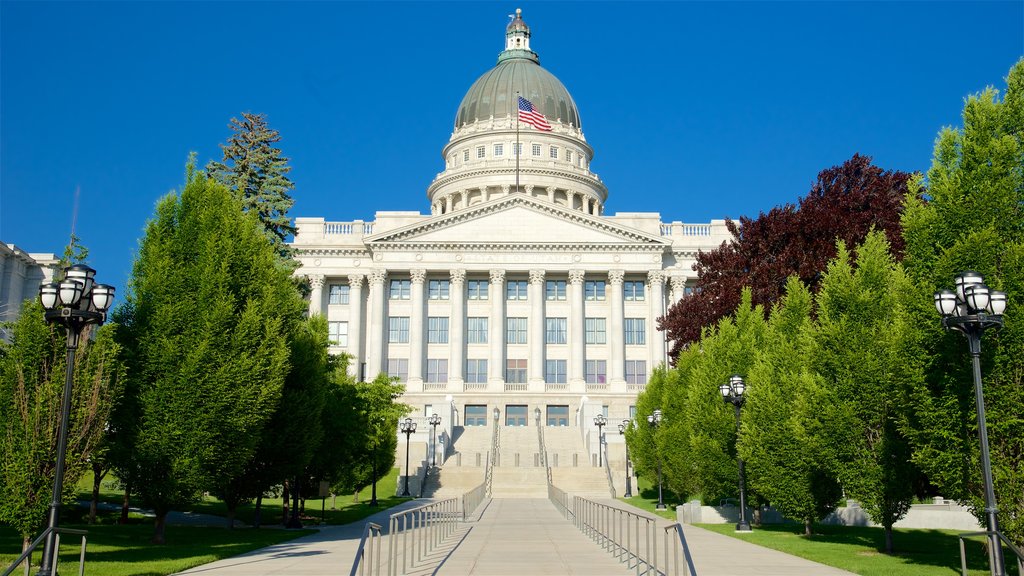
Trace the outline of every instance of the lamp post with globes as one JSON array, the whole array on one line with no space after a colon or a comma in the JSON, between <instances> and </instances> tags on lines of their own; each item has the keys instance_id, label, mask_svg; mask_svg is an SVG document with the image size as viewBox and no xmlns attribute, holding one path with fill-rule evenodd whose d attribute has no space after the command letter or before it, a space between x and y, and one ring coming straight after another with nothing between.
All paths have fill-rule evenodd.
<instances>
[{"instance_id":1,"label":"lamp post with globes","mask_svg":"<svg viewBox=\"0 0 1024 576\"><path fill-rule=\"evenodd\" d=\"M415 433L417 425L412 419L407 417L400 424L400 431L405 434L407 439L406 448L406 464L405 487L402 496L411 496L409 488L410 479L409 456L409 442L412 433Z\"/></svg>"},{"instance_id":2,"label":"lamp post with globes","mask_svg":"<svg viewBox=\"0 0 1024 576\"><path fill-rule=\"evenodd\" d=\"M625 483L625 490L624 497L629 498L632 496L631 487L630 463L628 441L627 443L624 438L625 452L625 460L626 458L625 467L626 474ZM630 419L624 419L618 426L620 435L624 436L627 429L628 430L631 423Z\"/></svg>"},{"instance_id":3,"label":"lamp post with globes","mask_svg":"<svg viewBox=\"0 0 1024 576\"><path fill-rule=\"evenodd\" d=\"M602 414L600 414L594 417L594 425L598 427L598 445L599 467L603 467L602 452L602 432L603 428L607 423L607 418Z\"/></svg>"},{"instance_id":4,"label":"lamp post with globes","mask_svg":"<svg viewBox=\"0 0 1024 576\"><path fill-rule=\"evenodd\" d=\"M739 433L741 408L745 400L744 394L745 390L745 384L742 377L738 375L734 375L729 378L729 383L722 384L719 388L725 402L734 405L737 430ZM745 532L751 531L751 527L746 517L745 471L743 459L737 454L739 473L739 488L740 496L739 521L736 526L736 531Z\"/></svg>"},{"instance_id":5,"label":"lamp post with globes","mask_svg":"<svg viewBox=\"0 0 1024 576\"><path fill-rule=\"evenodd\" d=\"M436 468L436 443L437 439L436 430L437 426L441 423L441 417L435 413L429 418L428 422L432 427L432 447L433 445L432 454L432 467Z\"/></svg>"},{"instance_id":6,"label":"lamp post with globes","mask_svg":"<svg viewBox=\"0 0 1024 576\"><path fill-rule=\"evenodd\" d=\"M656 510L665 510L666 507L663 501L662 476L662 470L660 450L659 450L657 456L658 494L658 502L656 506ZM655 409L653 413L647 416L648 423L652 430L652 433L656 431L662 421L662 411L659 409Z\"/></svg>"},{"instance_id":7,"label":"lamp post with globes","mask_svg":"<svg viewBox=\"0 0 1024 576\"><path fill-rule=\"evenodd\" d=\"M1003 327L1003 316L1007 303L1007 295L1003 292L991 290L985 284L981 275L973 271L965 271L955 278L955 291L943 290L934 294L935 307L942 316L942 323L945 328L963 333L967 339L972 362L980 452L983 473L985 508L991 560L991 573L995 576L1005 576L1006 570L999 536L999 531L986 425L985 406L981 374L981 337L986 329Z\"/></svg>"},{"instance_id":8,"label":"lamp post with globes","mask_svg":"<svg viewBox=\"0 0 1024 576\"><path fill-rule=\"evenodd\" d=\"M44 317L48 323L61 325L66 329L67 342L65 383L63 392L54 484L48 519L48 533L39 576L50 576L56 551L56 535L63 484L75 359L75 355L82 331L89 325L101 325L106 319L106 312L112 303L115 291L112 286L94 283L95 270L82 264L76 264L64 269L64 279L59 282L46 283L40 286L39 299L45 311Z\"/></svg>"}]
</instances>

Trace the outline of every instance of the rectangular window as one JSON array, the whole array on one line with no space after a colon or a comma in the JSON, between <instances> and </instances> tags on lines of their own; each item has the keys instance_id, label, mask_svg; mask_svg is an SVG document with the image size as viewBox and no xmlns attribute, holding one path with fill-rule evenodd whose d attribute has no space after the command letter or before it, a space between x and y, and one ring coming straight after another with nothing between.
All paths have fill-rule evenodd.
<instances>
[{"instance_id":1,"label":"rectangular window","mask_svg":"<svg viewBox=\"0 0 1024 576\"><path fill-rule=\"evenodd\" d=\"M573 152L570 150L566 150L566 161L567 161L571 163L573 159Z\"/></svg>"},{"instance_id":2,"label":"rectangular window","mask_svg":"<svg viewBox=\"0 0 1024 576\"><path fill-rule=\"evenodd\" d=\"M569 406L567 405L549 405L547 408L547 426L568 426Z\"/></svg>"},{"instance_id":3,"label":"rectangular window","mask_svg":"<svg viewBox=\"0 0 1024 576\"><path fill-rule=\"evenodd\" d=\"M551 280L546 281L545 290L545 297L547 301L562 301L566 300L566 281L562 280Z\"/></svg>"},{"instance_id":4,"label":"rectangular window","mask_svg":"<svg viewBox=\"0 0 1024 576\"><path fill-rule=\"evenodd\" d=\"M557 159L558 157L558 148L553 146L549 148L549 157L553 159Z\"/></svg>"},{"instance_id":5,"label":"rectangular window","mask_svg":"<svg viewBox=\"0 0 1024 576\"><path fill-rule=\"evenodd\" d=\"M527 288L528 284L527 281L510 281L507 283L506 290L507 300L515 300L526 301L528 295Z\"/></svg>"},{"instance_id":6,"label":"rectangular window","mask_svg":"<svg viewBox=\"0 0 1024 576\"><path fill-rule=\"evenodd\" d=\"M467 342L470 344L486 344L488 340L488 317L468 317L467 322Z\"/></svg>"},{"instance_id":7,"label":"rectangular window","mask_svg":"<svg viewBox=\"0 0 1024 576\"><path fill-rule=\"evenodd\" d=\"M484 146L481 146L477 147L477 158L482 160L485 156L485 148Z\"/></svg>"},{"instance_id":8,"label":"rectangular window","mask_svg":"<svg viewBox=\"0 0 1024 576\"><path fill-rule=\"evenodd\" d=\"M467 283L467 300L488 300L488 294L489 280L469 280Z\"/></svg>"},{"instance_id":9,"label":"rectangular window","mask_svg":"<svg viewBox=\"0 0 1024 576\"><path fill-rule=\"evenodd\" d=\"M350 288L348 285L340 284L332 284L329 288L329 304L341 304L345 305L349 304Z\"/></svg>"},{"instance_id":10,"label":"rectangular window","mask_svg":"<svg viewBox=\"0 0 1024 576\"><path fill-rule=\"evenodd\" d=\"M545 381L548 383L567 383L566 368L567 360L546 360L545 365Z\"/></svg>"},{"instance_id":11,"label":"rectangular window","mask_svg":"<svg viewBox=\"0 0 1024 576\"><path fill-rule=\"evenodd\" d=\"M410 290L411 280L391 280L390 282L389 299L394 300L410 300Z\"/></svg>"},{"instance_id":12,"label":"rectangular window","mask_svg":"<svg viewBox=\"0 0 1024 576\"><path fill-rule=\"evenodd\" d=\"M503 144L498 143L500 144L494 144L494 156L498 157L503 156Z\"/></svg>"},{"instance_id":13,"label":"rectangular window","mask_svg":"<svg viewBox=\"0 0 1024 576\"><path fill-rule=\"evenodd\" d=\"M440 383L447 382L448 378L448 359L427 359L427 383Z\"/></svg>"},{"instance_id":14,"label":"rectangular window","mask_svg":"<svg viewBox=\"0 0 1024 576\"><path fill-rule=\"evenodd\" d=\"M541 145L539 144L533 144L532 147L532 155L534 156L538 156L538 158L541 154Z\"/></svg>"},{"instance_id":15,"label":"rectangular window","mask_svg":"<svg viewBox=\"0 0 1024 576\"><path fill-rule=\"evenodd\" d=\"M585 318L585 344L606 344L606 318Z\"/></svg>"},{"instance_id":16,"label":"rectangular window","mask_svg":"<svg viewBox=\"0 0 1024 576\"><path fill-rule=\"evenodd\" d=\"M506 344L527 344L527 318L513 318L506 318Z\"/></svg>"},{"instance_id":17,"label":"rectangular window","mask_svg":"<svg viewBox=\"0 0 1024 576\"><path fill-rule=\"evenodd\" d=\"M394 378L398 378L399 381L406 381L408 378L408 359L389 358L387 362L387 368L388 376Z\"/></svg>"},{"instance_id":18,"label":"rectangular window","mask_svg":"<svg viewBox=\"0 0 1024 576\"><path fill-rule=\"evenodd\" d=\"M625 360L625 376L628 384L645 384L647 380L646 365L646 360Z\"/></svg>"},{"instance_id":19,"label":"rectangular window","mask_svg":"<svg viewBox=\"0 0 1024 576\"><path fill-rule=\"evenodd\" d=\"M585 281L585 299L588 301L604 301L606 298L606 285L605 281Z\"/></svg>"},{"instance_id":20,"label":"rectangular window","mask_svg":"<svg viewBox=\"0 0 1024 576\"><path fill-rule=\"evenodd\" d=\"M388 343L409 343L409 317L389 317L389 336Z\"/></svg>"},{"instance_id":21,"label":"rectangular window","mask_svg":"<svg viewBox=\"0 0 1024 576\"><path fill-rule=\"evenodd\" d=\"M522 148L522 144L520 143L516 143L513 145L514 155L516 156L520 156L521 154Z\"/></svg>"},{"instance_id":22,"label":"rectangular window","mask_svg":"<svg viewBox=\"0 0 1024 576\"><path fill-rule=\"evenodd\" d=\"M470 154L468 149L465 149L463 155L463 160L464 162L468 162L469 160L469 154Z\"/></svg>"},{"instance_id":23,"label":"rectangular window","mask_svg":"<svg viewBox=\"0 0 1024 576\"><path fill-rule=\"evenodd\" d=\"M487 365L488 361L485 359L468 359L466 369L466 383L486 383L488 378L487 369Z\"/></svg>"},{"instance_id":24,"label":"rectangular window","mask_svg":"<svg viewBox=\"0 0 1024 576\"><path fill-rule=\"evenodd\" d=\"M625 345L646 345L645 330L645 318L624 318Z\"/></svg>"},{"instance_id":25,"label":"rectangular window","mask_svg":"<svg viewBox=\"0 0 1024 576\"><path fill-rule=\"evenodd\" d=\"M546 344L567 344L567 318L546 318Z\"/></svg>"},{"instance_id":26,"label":"rectangular window","mask_svg":"<svg viewBox=\"0 0 1024 576\"><path fill-rule=\"evenodd\" d=\"M624 301L645 301L645 286L643 281L626 281L623 286L624 294Z\"/></svg>"},{"instance_id":27,"label":"rectangular window","mask_svg":"<svg viewBox=\"0 0 1024 576\"><path fill-rule=\"evenodd\" d=\"M450 280L429 280L428 285L428 300L449 300L450 296Z\"/></svg>"},{"instance_id":28,"label":"rectangular window","mask_svg":"<svg viewBox=\"0 0 1024 576\"><path fill-rule=\"evenodd\" d=\"M527 360L523 359L508 359L506 365L506 375L505 379L506 383L526 383L527 371Z\"/></svg>"},{"instance_id":29,"label":"rectangular window","mask_svg":"<svg viewBox=\"0 0 1024 576\"><path fill-rule=\"evenodd\" d=\"M585 379L586 383L595 384L602 384L606 383L606 360L586 360Z\"/></svg>"},{"instance_id":30,"label":"rectangular window","mask_svg":"<svg viewBox=\"0 0 1024 576\"><path fill-rule=\"evenodd\" d=\"M347 347L348 343L348 322L338 322L329 322L329 340L332 345L336 346Z\"/></svg>"},{"instance_id":31,"label":"rectangular window","mask_svg":"<svg viewBox=\"0 0 1024 576\"><path fill-rule=\"evenodd\" d=\"M428 317L428 343L437 344L447 344L449 340L449 317Z\"/></svg>"}]
</instances>

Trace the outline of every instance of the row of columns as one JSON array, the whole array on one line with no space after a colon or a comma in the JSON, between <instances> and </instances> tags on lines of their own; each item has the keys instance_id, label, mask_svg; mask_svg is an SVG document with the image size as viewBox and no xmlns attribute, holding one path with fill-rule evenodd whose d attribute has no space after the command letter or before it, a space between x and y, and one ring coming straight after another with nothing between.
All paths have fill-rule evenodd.
<instances>
[{"instance_id":1,"label":"row of columns","mask_svg":"<svg viewBox=\"0 0 1024 576\"><path fill-rule=\"evenodd\" d=\"M481 187L475 189L459 190L446 194L440 200L431 205L431 215L452 213L457 207L461 209L467 207L470 193L478 190L481 195L481 201L485 202L491 199L488 187ZM598 199L585 193L571 190L565 190L567 205L572 210L578 196L580 200L580 211L592 215L602 215L603 207ZM545 187L546 199L550 202L555 204L555 187ZM524 192L528 197L533 197L534 185L523 185ZM501 185L501 197L508 196L512 185Z\"/></svg>"},{"instance_id":2,"label":"row of columns","mask_svg":"<svg viewBox=\"0 0 1024 576\"><path fill-rule=\"evenodd\" d=\"M385 308L387 270L375 269L366 274L352 274L348 276L350 291L349 351L355 359L354 369L365 355L362 349L363 279L368 280L369 290L368 306L370 331L366 353L367 379L387 370L384 361L384 336L388 330ZM584 383L586 362L584 287L586 270L569 270L567 296L570 306L568 322L569 341L568 378L569 383ZM544 382L546 339L545 288L546 270L529 270L528 299L531 307L529 325L528 380L532 382ZM505 329L506 319L505 296L505 270L490 270L490 295L488 381L503 383L506 360ZM624 306L622 289L625 273L622 269L607 272L610 306L607 334L609 383L624 382L625 370ZM465 299L465 269L450 270L449 363L448 382L458 385L464 383ZM409 270L411 282L410 296L412 305L410 316L409 384L415 385L423 383L425 296L426 269ZM648 370L666 360L666 347L656 333L655 319L665 314L663 285L666 277L663 271L654 270L647 273L649 312L646 319ZM312 274L310 314L322 314L325 276ZM671 277L670 282L672 303L682 298L685 290L685 277Z\"/></svg>"}]
</instances>

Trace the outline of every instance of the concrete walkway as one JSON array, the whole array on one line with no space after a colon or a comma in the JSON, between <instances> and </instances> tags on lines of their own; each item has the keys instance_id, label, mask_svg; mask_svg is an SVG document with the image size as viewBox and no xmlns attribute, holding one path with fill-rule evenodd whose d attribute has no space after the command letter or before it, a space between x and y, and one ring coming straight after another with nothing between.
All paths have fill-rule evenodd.
<instances>
[{"instance_id":1,"label":"concrete walkway","mask_svg":"<svg viewBox=\"0 0 1024 576\"><path fill-rule=\"evenodd\" d=\"M416 576L439 575L517 576L586 574L590 576L635 574L565 520L547 499L493 499L482 504L479 510L436 550L407 572ZM358 523L323 528L316 534L191 569L180 574L211 576L335 576L349 572L366 520L387 526L387 519L393 512L426 504L426 500L415 500L381 512ZM695 527L686 524L684 531L699 576L850 576L850 573ZM607 504L637 512L638 510L619 501L607 500ZM660 525L669 525L668 520L659 520ZM388 550L386 539L382 550Z\"/></svg>"}]
</instances>

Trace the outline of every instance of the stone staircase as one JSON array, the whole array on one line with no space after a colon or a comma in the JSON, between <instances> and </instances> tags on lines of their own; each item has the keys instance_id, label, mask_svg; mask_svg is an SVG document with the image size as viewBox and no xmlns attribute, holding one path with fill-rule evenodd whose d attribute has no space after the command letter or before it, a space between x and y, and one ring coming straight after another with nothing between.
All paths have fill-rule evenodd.
<instances>
[{"instance_id":1,"label":"stone staircase","mask_svg":"<svg viewBox=\"0 0 1024 576\"><path fill-rule=\"evenodd\" d=\"M545 431L545 442L548 452L548 459L551 466L553 484L568 493L587 498L597 498L606 499L611 497L606 470L602 467L596 466L596 461L588 452L584 444L578 428L572 427L547 427Z\"/></svg>"},{"instance_id":2,"label":"stone staircase","mask_svg":"<svg viewBox=\"0 0 1024 576\"><path fill-rule=\"evenodd\" d=\"M547 476L546 469L540 465L540 450L536 426L503 426L500 431L500 442L498 462L492 474L492 498L547 498Z\"/></svg>"},{"instance_id":3,"label":"stone staircase","mask_svg":"<svg viewBox=\"0 0 1024 576\"><path fill-rule=\"evenodd\" d=\"M453 450L444 461L438 463L438 468L429 472L422 494L424 498L447 498L460 496L484 483L487 457L490 447L492 427L456 427L453 431Z\"/></svg>"}]
</instances>

